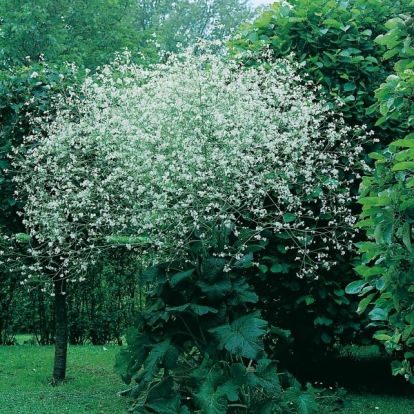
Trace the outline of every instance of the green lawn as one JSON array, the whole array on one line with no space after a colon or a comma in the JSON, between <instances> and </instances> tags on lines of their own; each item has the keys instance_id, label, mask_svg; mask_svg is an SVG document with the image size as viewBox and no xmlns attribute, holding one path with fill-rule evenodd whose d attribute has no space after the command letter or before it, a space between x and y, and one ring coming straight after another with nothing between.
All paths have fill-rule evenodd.
<instances>
[{"instance_id":1,"label":"green lawn","mask_svg":"<svg viewBox=\"0 0 414 414\"><path fill-rule=\"evenodd\" d=\"M371 413L388 414L414 414L414 397L406 397L386 395L379 395L363 393L359 394L351 393L347 397L347 403L345 408L340 408L327 404L328 405L321 404L319 414L335 413L340 414L367 414Z\"/></svg>"},{"instance_id":2,"label":"green lawn","mask_svg":"<svg viewBox=\"0 0 414 414\"><path fill-rule=\"evenodd\" d=\"M0 413L19 414L59 414L63 413L80 414L88 413L93 414L111 414L126 413L129 405L128 399L116 396L117 391L127 388L113 371L115 356L120 348L116 346L76 346L69 347L68 356L67 382L55 388L49 385L52 371L53 355L53 347L44 347L23 345L11 347L0 346Z\"/></svg>"},{"instance_id":3,"label":"green lawn","mask_svg":"<svg viewBox=\"0 0 414 414\"><path fill-rule=\"evenodd\" d=\"M75 346L69 347L68 360L67 382L55 388L49 385L52 370L53 356L53 347L46 347L23 345L10 347L0 346L0 413L9 414L62 414L66 413L75 414L120 414L128 412L129 400L115 395L119 391L128 387L113 372L115 356L119 350L119 346ZM414 414L414 397L406 397L352 392L348 394L346 407L342 408L335 404L329 403L327 398L326 404L322 403L318 414L338 413L343 414L365 414L372 413L395 414Z\"/></svg>"}]
</instances>

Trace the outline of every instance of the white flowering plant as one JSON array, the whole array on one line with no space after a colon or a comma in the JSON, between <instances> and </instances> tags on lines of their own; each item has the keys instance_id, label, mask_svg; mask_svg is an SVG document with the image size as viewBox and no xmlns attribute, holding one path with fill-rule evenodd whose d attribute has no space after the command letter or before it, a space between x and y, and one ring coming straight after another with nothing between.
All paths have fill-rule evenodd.
<instances>
[{"instance_id":1,"label":"white flowering plant","mask_svg":"<svg viewBox=\"0 0 414 414\"><path fill-rule=\"evenodd\" d=\"M56 117L27 138L16 154L14 162L21 172L15 179L17 195L26 200L23 220L31 240L29 251L35 264L20 267L28 279L34 275L57 273L62 279L79 280L104 250L122 245L135 250L161 266L162 271L148 271L144 279L149 289L145 322L137 327L141 339L145 337L148 354L135 357L142 345L130 336L131 348L127 353L127 380L145 381L139 389L148 391L139 403L140 410L154 409L152 386L166 384L157 377L161 370L172 377L179 360L206 361L214 372L219 373L221 360L237 360L243 367L249 357L251 370L261 367L271 376L274 368L265 351L270 349L265 337L268 327L281 312L276 303L281 294L280 284L299 283L320 288L322 277L337 266L337 258L352 249L354 217L349 207L351 200L352 170L358 163L365 132L347 127L341 118L316 98L317 90L295 73L295 64L282 59L248 70L240 62L226 60L211 53L208 45L198 44L195 49L167 56L164 62L145 68L129 63L127 53L95 75L86 78L80 96L73 94L60 99ZM245 384L240 384L227 393L222 390L223 383L215 377L212 383L219 403L210 413L225 412L228 403L249 404L242 396ZM175 337L168 324L181 318L181 313L189 314L202 328L201 337L210 339L199 342L188 323ZM227 332L236 329L237 321L248 330L246 346L242 348L223 339ZM210 407L201 388L190 391L200 396L181 410ZM163 394L175 407L180 401L168 399L181 381L174 377ZM165 366L153 355L162 348L163 355L174 353ZM211 351L213 341L219 341L220 355ZM307 296L302 301L311 306L313 297ZM280 388L273 382L265 392ZM149 366L152 372L144 375L142 369ZM185 280L185 295L179 283Z\"/></svg>"},{"instance_id":2,"label":"white flowering plant","mask_svg":"<svg viewBox=\"0 0 414 414\"><path fill-rule=\"evenodd\" d=\"M165 259L179 258L194 235L213 246L218 228L228 228L236 239L245 230L249 231L249 239L263 240L265 230L271 234L288 233L294 242L292 248L300 261L299 278L322 267L329 268L333 264L328 253L312 250L313 239L319 239L339 251L349 246L349 241L341 238L341 233L353 225L354 219L347 205L351 197L347 190L351 182L341 180L341 172L356 163L361 147L349 143L345 137L352 132L322 104L316 103L310 86L302 86L291 64L281 60L255 70L241 70L236 62L227 62L207 52L200 54L183 53L169 56L167 62L147 69L119 60L104 68L98 77L87 77L79 100L76 95L62 99L56 118L24 140L24 157L14 159L21 172L16 178L17 194L26 199L24 222L31 238L36 241L30 253L37 257L61 257L64 277L82 272L101 250L118 243L148 251L154 249ZM234 255L236 260L242 254L244 246L242 242ZM319 212L311 211L316 199L319 204Z\"/></svg>"}]
</instances>

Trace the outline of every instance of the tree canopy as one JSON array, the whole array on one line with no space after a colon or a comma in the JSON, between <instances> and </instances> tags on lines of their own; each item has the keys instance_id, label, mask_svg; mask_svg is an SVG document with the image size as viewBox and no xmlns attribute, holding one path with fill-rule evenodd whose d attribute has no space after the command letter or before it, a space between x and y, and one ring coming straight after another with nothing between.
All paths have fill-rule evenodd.
<instances>
[{"instance_id":1,"label":"tree canopy","mask_svg":"<svg viewBox=\"0 0 414 414\"><path fill-rule=\"evenodd\" d=\"M245 0L201 0L197 1L179 0L119 0L93 1L75 0L70 2L50 0L39 0L34 3L20 0L0 0L0 19L1 41L0 58L4 64L28 64L30 60L35 61L43 59L53 62L72 62L92 69L113 59L115 53L127 47L139 60L139 54L151 58L156 58L157 54L154 41L167 51L176 50L176 43L189 44L197 38L220 38L230 33L230 29L236 27L253 15Z\"/></svg>"}]
</instances>

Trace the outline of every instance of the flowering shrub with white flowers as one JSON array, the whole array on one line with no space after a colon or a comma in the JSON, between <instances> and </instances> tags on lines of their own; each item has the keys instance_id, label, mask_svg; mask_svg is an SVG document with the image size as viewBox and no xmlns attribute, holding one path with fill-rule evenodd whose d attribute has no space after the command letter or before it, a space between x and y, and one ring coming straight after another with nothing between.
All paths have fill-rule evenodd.
<instances>
[{"instance_id":1,"label":"flowering shrub with white flowers","mask_svg":"<svg viewBox=\"0 0 414 414\"><path fill-rule=\"evenodd\" d=\"M189 242L196 236L209 246L215 243L218 229L227 229L236 239L248 229L249 241L266 242L264 234L288 234L293 242L291 246L301 264L298 277L311 274L316 278L318 268L328 269L335 263L328 251L312 248L318 240L340 253L351 246L347 231L355 222L348 206L351 196L348 190L351 183L342 179L342 173L357 162L361 147L350 142L346 137L357 132L345 126L341 118L316 101L312 85L303 84L288 61L277 61L254 70L245 70L236 62L226 61L209 53L208 49L196 54L189 51L169 56L167 60L148 69L133 65L123 58L104 68L97 77L88 77L84 82L81 100L74 95L60 99L57 117L26 138L23 147L25 156L14 160L22 172L16 177L17 194L27 200L24 212L24 223L33 242L30 251L41 269L45 260L56 263L65 277L77 277L106 247L122 244L169 259L182 257ZM229 245L223 248L233 251L234 260L240 259L246 243L239 243L237 252ZM39 269L32 265L26 276ZM311 208L316 202L318 212Z\"/></svg>"},{"instance_id":2,"label":"flowering shrub with white flowers","mask_svg":"<svg viewBox=\"0 0 414 414\"><path fill-rule=\"evenodd\" d=\"M295 73L295 66L284 59L249 70L237 61L228 61L211 53L208 45L197 44L196 49L166 56L165 62L144 68L129 63L127 54L86 79L79 94L71 93L56 99L57 109L53 119L46 119L16 152L14 162L20 173L15 177L16 195L26 201L22 220L28 232L24 238L33 261L20 267L27 280L46 273L55 283L55 293L65 293L65 284L55 280L83 280L89 266L107 249L121 245L134 250L156 263L141 276L148 288L145 308L128 337L129 348L119 356L118 369L127 383L133 379L137 385L127 392L138 399L134 407L142 412L202 412L220 414L237 407L254 412L273 412L283 406L290 413L305 405L311 414L316 410L312 389L303 394L295 385L282 394L275 362L266 356L274 353L274 333L288 336L288 329L268 330L281 315L283 292L279 289L297 281L324 286L318 279L336 266L337 258L352 248L354 218L350 209L353 166L358 165L364 131L353 130L316 97L317 90ZM311 295L297 300L312 305Z\"/></svg>"}]
</instances>

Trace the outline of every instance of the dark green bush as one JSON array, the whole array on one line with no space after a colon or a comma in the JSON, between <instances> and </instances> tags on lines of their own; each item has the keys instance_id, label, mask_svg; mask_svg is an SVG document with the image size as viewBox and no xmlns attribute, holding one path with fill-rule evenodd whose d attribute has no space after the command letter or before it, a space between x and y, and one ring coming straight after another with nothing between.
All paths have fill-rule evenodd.
<instances>
[{"instance_id":1,"label":"dark green bush","mask_svg":"<svg viewBox=\"0 0 414 414\"><path fill-rule=\"evenodd\" d=\"M135 253L118 249L109 252L102 256L98 263L85 275L85 280L81 282L75 281L70 284L68 300L69 343L74 344L82 344L90 340L94 345L116 342L121 346L127 330L133 323L136 313L144 306L144 298L139 285L142 263Z\"/></svg>"},{"instance_id":2,"label":"dark green bush","mask_svg":"<svg viewBox=\"0 0 414 414\"><path fill-rule=\"evenodd\" d=\"M286 4L279 2L275 3L256 20L241 31L242 38L229 43L233 55L241 54L252 66L269 48L272 53L271 58L287 57L293 53L302 66L302 76L321 86L321 96L334 108L334 102L338 97L343 104L341 111L348 122L352 125L365 125L372 130L376 121L376 115L366 113L366 109L375 102L375 98L373 92L392 71L392 61L383 59L384 48L374 42L374 38L385 31L384 25L387 20L402 11L407 11L411 7L409 0L396 1L386 0L352 0L345 2L334 0L294 0ZM387 143L391 139L388 135L380 134ZM376 130L377 136L380 131Z\"/></svg>"},{"instance_id":3,"label":"dark green bush","mask_svg":"<svg viewBox=\"0 0 414 414\"><path fill-rule=\"evenodd\" d=\"M127 338L128 347L119 354L116 368L126 383L132 382L132 388L124 393L136 399L133 408L136 413L179 413L202 412L208 414L241 413L273 413L316 412L316 394L310 386L306 392L301 391L299 384L287 374L283 375L277 370L277 361L265 351L265 343L275 338L261 312L261 299L254 289L254 281L258 276L253 265L253 249L248 247L244 256L234 263L231 271L225 270L232 260L227 254L218 258L219 246L207 252L201 241L195 241L190 248L187 261L162 263L143 272L142 281L148 288L145 310L139 313L135 327L130 330Z\"/></svg>"},{"instance_id":4,"label":"dark green bush","mask_svg":"<svg viewBox=\"0 0 414 414\"><path fill-rule=\"evenodd\" d=\"M414 357L414 304L413 297L414 271L413 226L414 222L413 199L414 175L414 99L414 48L411 42L414 31L412 15L402 15L386 22L388 33L377 37L376 41L388 48L383 58L398 57L399 61L395 65L395 70L375 92L377 101L370 110L379 116L378 124L382 124L390 119L400 123L406 134L405 138L395 140L382 152L374 152L369 155L375 161L375 169L372 174L363 178L360 200L363 209L358 226L364 230L366 239L359 245L363 263L355 269L362 278L349 284L347 288L348 293L358 294L362 299L359 305L360 309L370 308L371 325L376 329L375 338L383 343L388 352L399 358L392 363L393 375L402 375L414 385L414 377L411 364Z\"/></svg>"}]
</instances>

